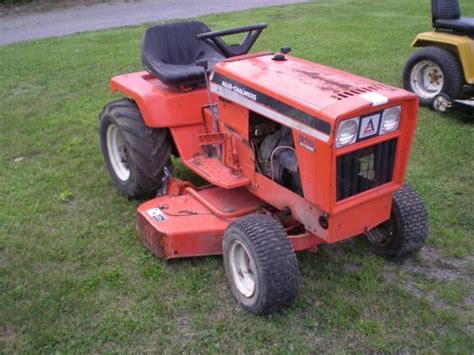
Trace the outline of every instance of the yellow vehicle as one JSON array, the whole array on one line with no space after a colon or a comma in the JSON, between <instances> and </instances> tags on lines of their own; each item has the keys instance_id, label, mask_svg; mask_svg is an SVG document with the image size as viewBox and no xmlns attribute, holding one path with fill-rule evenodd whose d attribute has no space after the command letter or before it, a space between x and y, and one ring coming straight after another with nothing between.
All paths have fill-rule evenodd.
<instances>
[{"instance_id":1,"label":"yellow vehicle","mask_svg":"<svg viewBox=\"0 0 474 355\"><path fill-rule=\"evenodd\" d=\"M403 74L403 82L404 88L417 94L421 105L431 107L438 111L443 112L452 106L462 106L474 108L474 17L461 17L460 9L458 0L432 0L432 19L434 31L417 34L412 46L420 48L406 62Z\"/></svg>"}]
</instances>

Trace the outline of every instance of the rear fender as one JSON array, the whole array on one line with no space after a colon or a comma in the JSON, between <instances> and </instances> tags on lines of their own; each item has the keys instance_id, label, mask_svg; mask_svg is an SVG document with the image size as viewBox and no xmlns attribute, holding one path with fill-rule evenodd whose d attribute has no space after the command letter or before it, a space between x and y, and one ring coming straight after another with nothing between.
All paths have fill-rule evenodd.
<instances>
[{"instance_id":1,"label":"rear fender","mask_svg":"<svg viewBox=\"0 0 474 355\"><path fill-rule=\"evenodd\" d=\"M463 69L465 82L469 84L474 84L474 39L467 36L441 32L427 32L418 34L412 44L413 47L418 47L435 46L442 47L454 53L460 61Z\"/></svg>"},{"instance_id":2,"label":"rear fender","mask_svg":"<svg viewBox=\"0 0 474 355\"><path fill-rule=\"evenodd\" d=\"M116 76L110 80L110 93L119 92L133 100L137 105L145 123L148 127L159 128L185 126L198 124L203 122L202 108L207 105L207 94L205 88L199 88L186 92L182 92L177 89L167 86L162 83L156 78L144 71Z\"/></svg>"}]
</instances>

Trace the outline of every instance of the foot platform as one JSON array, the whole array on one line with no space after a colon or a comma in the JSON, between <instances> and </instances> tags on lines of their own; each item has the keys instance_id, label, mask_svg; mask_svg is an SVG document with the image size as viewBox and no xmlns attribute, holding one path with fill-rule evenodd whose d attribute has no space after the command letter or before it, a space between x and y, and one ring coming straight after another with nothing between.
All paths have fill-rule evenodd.
<instances>
[{"instance_id":1,"label":"foot platform","mask_svg":"<svg viewBox=\"0 0 474 355\"><path fill-rule=\"evenodd\" d=\"M197 155L189 159L182 162L190 169L214 185L228 189L232 189L248 185L250 183L250 179L241 175L240 173L234 173L230 168L226 166L217 158L211 157L207 157L203 155Z\"/></svg>"}]
</instances>

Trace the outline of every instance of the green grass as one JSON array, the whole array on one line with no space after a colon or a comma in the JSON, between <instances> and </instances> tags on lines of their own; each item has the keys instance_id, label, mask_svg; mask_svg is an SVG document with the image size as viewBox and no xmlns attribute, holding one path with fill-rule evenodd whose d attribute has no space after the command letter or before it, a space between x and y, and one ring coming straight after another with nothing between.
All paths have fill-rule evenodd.
<instances>
[{"instance_id":1,"label":"green grass","mask_svg":"<svg viewBox=\"0 0 474 355\"><path fill-rule=\"evenodd\" d=\"M156 259L141 245L135 230L135 208L139 202L129 201L115 191L107 174L98 147L98 113L108 100L108 79L114 75L141 69L139 57L140 39L145 25L0 47L0 352L6 352L199 352L367 352L442 352L471 353L474 348L473 282L473 170L474 122L455 112L442 116L422 108L407 179L417 189L429 208L431 231L424 253L402 266L372 255L359 240L321 249L320 254L300 253L301 285L300 296L293 306L271 317L255 317L240 310L227 291L221 258L214 257L166 262ZM403 64L412 51L410 44L416 33L430 29L429 1L324 0L312 3L203 17L210 27L218 29L264 21L269 25L254 49L278 50L282 45L290 45L295 55L399 86ZM463 13L474 14L474 2L463 0Z\"/></svg>"}]
</instances>

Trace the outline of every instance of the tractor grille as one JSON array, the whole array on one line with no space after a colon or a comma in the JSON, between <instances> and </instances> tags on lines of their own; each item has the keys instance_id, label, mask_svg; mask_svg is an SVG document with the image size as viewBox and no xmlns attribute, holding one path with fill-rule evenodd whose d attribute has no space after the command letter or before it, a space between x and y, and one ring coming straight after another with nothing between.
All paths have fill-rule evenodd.
<instances>
[{"instance_id":1,"label":"tractor grille","mask_svg":"<svg viewBox=\"0 0 474 355\"><path fill-rule=\"evenodd\" d=\"M397 142L397 138L387 141L346 154L337 158L337 201L344 199L388 182L392 180Z\"/></svg>"}]
</instances>

